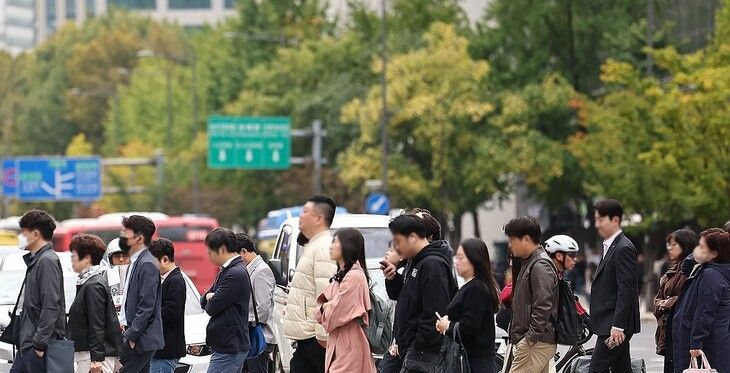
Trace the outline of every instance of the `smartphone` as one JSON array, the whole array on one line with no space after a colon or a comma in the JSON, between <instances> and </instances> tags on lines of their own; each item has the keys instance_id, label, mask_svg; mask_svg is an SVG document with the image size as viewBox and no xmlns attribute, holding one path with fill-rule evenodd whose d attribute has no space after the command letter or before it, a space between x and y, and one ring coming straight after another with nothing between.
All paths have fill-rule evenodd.
<instances>
[{"instance_id":1,"label":"smartphone","mask_svg":"<svg viewBox=\"0 0 730 373\"><path fill-rule=\"evenodd\" d=\"M378 263L381 265L381 269L383 269L387 267L388 266L388 262L385 260L383 260Z\"/></svg>"}]
</instances>

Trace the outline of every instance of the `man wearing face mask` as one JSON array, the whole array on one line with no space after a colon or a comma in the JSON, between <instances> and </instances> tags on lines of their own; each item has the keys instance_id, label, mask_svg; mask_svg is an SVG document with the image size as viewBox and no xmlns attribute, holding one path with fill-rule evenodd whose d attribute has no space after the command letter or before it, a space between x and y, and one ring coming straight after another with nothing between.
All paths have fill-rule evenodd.
<instances>
[{"instance_id":1,"label":"man wearing face mask","mask_svg":"<svg viewBox=\"0 0 730 373\"><path fill-rule=\"evenodd\" d=\"M120 315L120 324L123 330L123 343L120 355L121 373L128 373L149 372L151 360L156 352L165 346L163 334L161 311L161 288L159 271L155 257L147 250L156 229L152 221L142 216L133 215L123 219L122 224L124 228L121 233L119 244L121 250L130 254L130 263L125 281L124 294Z\"/></svg>"},{"instance_id":2,"label":"man wearing face mask","mask_svg":"<svg viewBox=\"0 0 730 373\"><path fill-rule=\"evenodd\" d=\"M30 251L23 258L27 266L25 281L17 307L22 311L18 317L15 336L18 353L11 369L10 373L33 373L46 371L45 352L47 345L53 340L63 339L66 331L65 303L62 271L59 259L53 250L52 237L56 224L46 212L39 210L30 210L19 221L21 232L20 241L25 250Z\"/></svg>"}]
</instances>

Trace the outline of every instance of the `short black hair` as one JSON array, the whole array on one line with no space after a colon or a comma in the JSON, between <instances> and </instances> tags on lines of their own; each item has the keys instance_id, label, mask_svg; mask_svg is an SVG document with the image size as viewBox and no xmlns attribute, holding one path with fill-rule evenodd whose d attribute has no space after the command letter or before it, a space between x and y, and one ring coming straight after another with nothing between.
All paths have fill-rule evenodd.
<instances>
[{"instance_id":1,"label":"short black hair","mask_svg":"<svg viewBox=\"0 0 730 373\"><path fill-rule=\"evenodd\" d=\"M257 253L255 245L253 241L247 234L243 233L236 233L235 236L238 250L240 252L244 251L249 252L253 252Z\"/></svg>"},{"instance_id":2,"label":"short black hair","mask_svg":"<svg viewBox=\"0 0 730 373\"><path fill-rule=\"evenodd\" d=\"M205 243L208 248L212 250L217 252L224 246L227 252L232 253L238 253L239 251L237 243L236 236L230 229L219 227L210 232L205 239Z\"/></svg>"},{"instance_id":3,"label":"short black hair","mask_svg":"<svg viewBox=\"0 0 730 373\"><path fill-rule=\"evenodd\" d=\"M169 239L162 238L153 240L149 247L150 253L156 258L161 261L164 256L167 256L169 261L174 262L175 260L174 258L175 252L173 243Z\"/></svg>"},{"instance_id":4,"label":"short black hair","mask_svg":"<svg viewBox=\"0 0 730 373\"><path fill-rule=\"evenodd\" d=\"M307 198L306 202L312 202L316 206L320 213L324 216L325 222L328 228L331 226L335 215L336 207L336 202L330 197L323 195L314 195Z\"/></svg>"},{"instance_id":5,"label":"short black hair","mask_svg":"<svg viewBox=\"0 0 730 373\"><path fill-rule=\"evenodd\" d=\"M44 240L49 241L53 238L53 233L56 227L56 224L53 218L43 210L34 209L25 213L21 218L19 222L20 229L25 229L30 231L37 230L40 232Z\"/></svg>"},{"instance_id":6,"label":"short black hair","mask_svg":"<svg viewBox=\"0 0 730 373\"><path fill-rule=\"evenodd\" d=\"M139 215L131 215L131 216L123 218L122 223L124 228L132 230L135 234L143 236L145 245L149 246L152 241L152 237L156 230L154 223L149 219L143 216Z\"/></svg>"},{"instance_id":7,"label":"short black hair","mask_svg":"<svg viewBox=\"0 0 730 373\"><path fill-rule=\"evenodd\" d=\"M415 215L411 214L403 214L396 217L390 221L389 226L390 231L394 234L400 234L404 236L408 236L414 232L419 238L427 238L427 228L422 219Z\"/></svg>"},{"instance_id":8,"label":"short black hair","mask_svg":"<svg viewBox=\"0 0 730 373\"><path fill-rule=\"evenodd\" d=\"M527 236L536 244L541 242L542 231L538 220L531 216L520 216L509 221L504 227L504 231L507 236L513 238L520 238Z\"/></svg>"},{"instance_id":9,"label":"short black hair","mask_svg":"<svg viewBox=\"0 0 730 373\"><path fill-rule=\"evenodd\" d=\"M92 265L99 265L106 251L106 246L100 237L90 234L81 233L74 236L69 245L70 252L75 252L79 260L82 260L88 256L91 258Z\"/></svg>"},{"instance_id":10,"label":"short black hair","mask_svg":"<svg viewBox=\"0 0 730 373\"><path fill-rule=\"evenodd\" d=\"M413 208L406 213L411 214L418 216L422 219L427 231L426 237L433 241L442 239L442 229L440 224L430 211L424 208Z\"/></svg>"},{"instance_id":11,"label":"short black hair","mask_svg":"<svg viewBox=\"0 0 730 373\"><path fill-rule=\"evenodd\" d=\"M618 217L620 223L623 218L624 213L624 209L622 205L618 200L612 199L607 199L599 201L595 205L595 209L599 216L603 217L607 217L612 220L614 217Z\"/></svg>"}]
</instances>

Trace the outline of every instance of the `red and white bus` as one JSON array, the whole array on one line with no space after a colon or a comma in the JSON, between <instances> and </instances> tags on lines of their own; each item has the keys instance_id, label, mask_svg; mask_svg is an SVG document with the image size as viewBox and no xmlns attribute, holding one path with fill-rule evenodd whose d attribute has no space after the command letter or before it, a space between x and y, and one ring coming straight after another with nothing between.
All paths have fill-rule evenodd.
<instances>
[{"instance_id":1,"label":"red and white bus","mask_svg":"<svg viewBox=\"0 0 730 373\"><path fill-rule=\"evenodd\" d=\"M215 218L195 216L169 216L159 213L139 213L151 219L155 224L157 228L154 238L167 238L173 242L175 249L175 262L191 279L201 293L211 285L219 269L209 261L204 240L208 233L220 225ZM138 213L114 213L102 216L95 219L72 219L61 222L54 233L53 241L55 250L60 251L68 251L70 242L74 235L80 233L86 233L98 235L107 243L120 235L122 217Z\"/></svg>"}]
</instances>

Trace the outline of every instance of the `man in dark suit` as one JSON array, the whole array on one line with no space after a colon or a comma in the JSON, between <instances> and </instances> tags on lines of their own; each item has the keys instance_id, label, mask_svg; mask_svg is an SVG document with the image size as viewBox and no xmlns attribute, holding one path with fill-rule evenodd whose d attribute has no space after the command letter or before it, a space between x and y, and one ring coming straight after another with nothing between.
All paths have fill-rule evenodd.
<instances>
[{"instance_id":1,"label":"man in dark suit","mask_svg":"<svg viewBox=\"0 0 730 373\"><path fill-rule=\"evenodd\" d=\"M206 330L206 344L210 346L213 351L208 368L207 373L240 373L250 348L248 325L250 292L249 277L245 264L240 256L236 236L230 229L218 228L208 234L205 241L210 259L213 264L220 266L221 270L212 286L201 298L201 305L210 317Z\"/></svg>"},{"instance_id":2,"label":"man in dark suit","mask_svg":"<svg viewBox=\"0 0 730 373\"><path fill-rule=\"evenodd\" d=\"M640 331L638 295L637 251L632 243L623 233L620 227L623 214L623 207L618 201L611 199L598 202L595 207L595 225L603 240L603 257L596 271L592 285L590 304L590 316L592 332L598 336L597 343L591 358L590 373L596 373L631 373L630 340L632 336Z\"/></svg>"},{"instance_id":3,"label":"man in dark suit","mask_svg":"<svg viewBox=\"0 0 730 373\"><path fill-rule=\"evenodd\" d=\"M156 229L152 221L143 216L133 215L123 219L122 224L124 228L119 241L120 248L130 254L130 263L125 283L125 288L120 317L120 324L123 330L123 343L120 355L121 373L127 373L150 372L150 362L156 351L165 347L162 328L160 274L155 257L147 249L151 243L153 235Z\"/></svg>"},{"instance_id":4,"label":"man in dark suit","mask_svg":"<svg viewBox=\"0 0 730 373\"><path fill-rule=\"evenodd\" d=\"M162 304L161 311L163 323L163 330L165 345L164 349L158 350L151 361L151 373L174 373L178 360L186 355L186 346L184 329L185 325L186 283L180 268L176 266L174 259L175 250L173 244L169 239L155 239L150 246L149 251L159 262L159 269L162 284L161 288Z\"/></svg>"}]
</instances>

